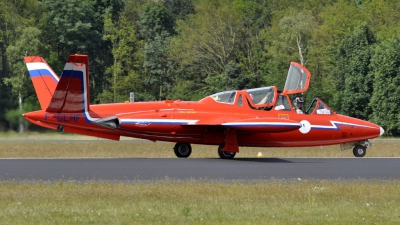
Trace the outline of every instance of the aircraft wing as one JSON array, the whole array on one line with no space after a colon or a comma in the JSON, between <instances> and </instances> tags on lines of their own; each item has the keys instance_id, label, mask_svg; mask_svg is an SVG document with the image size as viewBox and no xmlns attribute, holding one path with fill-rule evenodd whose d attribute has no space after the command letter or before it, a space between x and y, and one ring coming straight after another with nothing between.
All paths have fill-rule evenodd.
<instances>
[{"instance_id":1,"label":"aircraft wing","mask_svg":"<svg viewBox=\"0 0 400 225\"><path fill-rule=\"evenodd\" d=\"M220 127L243 131L258 132L267 132L271 133L292 131L301 128L300 122L288 119L269 117L258 117L246 118L233 116L219 115L210 115L206 116L192 115L189 117L176 117L163 113L139 113L118 115L101 119L94 122L94 124L112 129L116 129L121 128L131 130L142 129L145 127L150 129L151 125L162 126L205 126Z\"/></svg>"}]
</instances>

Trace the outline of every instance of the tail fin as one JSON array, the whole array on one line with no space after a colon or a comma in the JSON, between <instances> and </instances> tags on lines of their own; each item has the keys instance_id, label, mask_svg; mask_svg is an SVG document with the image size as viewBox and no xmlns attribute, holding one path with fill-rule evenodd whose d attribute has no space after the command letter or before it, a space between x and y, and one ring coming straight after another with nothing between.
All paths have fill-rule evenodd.
<instances>
[{"instance_id":1,"label":"tail fin","mask_svg":"<svg viewBox=\"0 0 400 225\"><path fill-rule=\"evenodd\" d=\"M42 109L46 109L48 106L53 95L57 85L59 81L59 77L56 74L41 56L25 56L24 59L30 75L32 81L39 100L40 105Z\"/></svg>"},{"instance_id":2,"label":"tail fin","mask_svg":"<svg viewBox=\"0 0 400 225\"><path fill-rule=\"evenodd\" d=\"M54 93L54 94L46 111L49 112L54 112L61 113L59 112L70 113L87 113L89 110L90 101L89 84L89 76L88 55L82 55L76 54L74 55L70 55L66 63L59 82Z\"/></svg>"}]
</instances>

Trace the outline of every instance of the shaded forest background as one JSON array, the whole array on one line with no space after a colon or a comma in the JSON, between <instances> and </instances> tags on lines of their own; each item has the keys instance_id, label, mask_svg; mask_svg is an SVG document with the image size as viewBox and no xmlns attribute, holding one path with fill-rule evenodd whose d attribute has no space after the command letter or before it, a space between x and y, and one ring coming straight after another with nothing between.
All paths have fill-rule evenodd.
<instances>
[{"instance_id":1,"label":"shaded forest background","mask_svg":"<svg viewBox=\"0 0 400 225\"><path fill-rule=\"evenodd\" d=\"M91 103L123 102L129 99L129 92L134 92L136 101L167 99L198 100L210 94L223 90L252 88L273 85L283 89L290 61L296 61L307 67L312 74L310 89L303 95L307 103L311 102L314 97L319 97L338 113L371 121L381 125L389 135L400 135L400 31L400 1L395 0L165 0L0 0L0 131L27 129L27 124L20 116L23 112L40 109L39 104L23 60L24 55L41 55L59 75L69 54L89 54L91 96Z\"/></svg>"}]
</instances>

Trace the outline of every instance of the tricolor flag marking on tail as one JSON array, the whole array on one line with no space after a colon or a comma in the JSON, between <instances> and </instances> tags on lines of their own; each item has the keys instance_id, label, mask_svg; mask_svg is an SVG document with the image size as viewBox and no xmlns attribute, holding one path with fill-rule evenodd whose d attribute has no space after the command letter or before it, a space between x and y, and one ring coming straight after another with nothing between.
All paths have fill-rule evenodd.
<instances>
[{"instance_id":1,"label":"tricolor flag marking on tail","mask_svg":"<svg viewBox=\"0 0 400 225\"><path fill-rule=\"evenodd\" d=\"M38 62L32 62L30 63L26 63L31 78L33 78L41 76L47 76L51 77L57 84L59 82L59 78L51 69L46 63Z\"/></svg>"},{"instance_id":2,"label":"tricolor flag marking on tail","mask_svg":"<svg viewBox=\"0 0 400 225\"><path fill-rule=\"evenodd\" d=\"M59 78L42 57L38 56L25 56L24 59L30 75L32 81L40 103L42 109L46 109L48 106L56 88L59 82Z\"/></svg>"},{"instance_id":3,"label":"tricolor flag marking on tail","mask_svg":"<svg viewBox=\"0 0 400 225\"><path fill-rule=\"evenodd\" d=\"M92 118L89 113L89 102L90 104L89 97L90 97L89 92L88 81L88 77L86 74L87 70L88 71L86 63L80 66L73 63L66 63L63 73L69 73L71 77L80 79L81 83L82 93L82 100L83 100L82 104L83 108L82 108L85 118L87 122L92 122L99 119L100 118Z\"/></svg>"}]
</instances>

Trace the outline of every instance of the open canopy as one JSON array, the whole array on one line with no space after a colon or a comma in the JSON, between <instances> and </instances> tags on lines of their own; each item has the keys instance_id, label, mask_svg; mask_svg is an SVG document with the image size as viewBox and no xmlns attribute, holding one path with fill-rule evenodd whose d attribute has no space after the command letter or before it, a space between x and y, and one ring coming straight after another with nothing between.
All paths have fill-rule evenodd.
<instances>
[{"instance_id":1,"label":"open canopy","mask_svg":"<svg viewBox=\"0 0 400 225\"><path fill-rule=\"evenodd\" d=\"M286 81L283 93L286 94L294 94L301 93L305 92L308 88L310 80L310 72L304 67L297 63L293 62L291 62Z\"/></svg>"}]
</instances>

